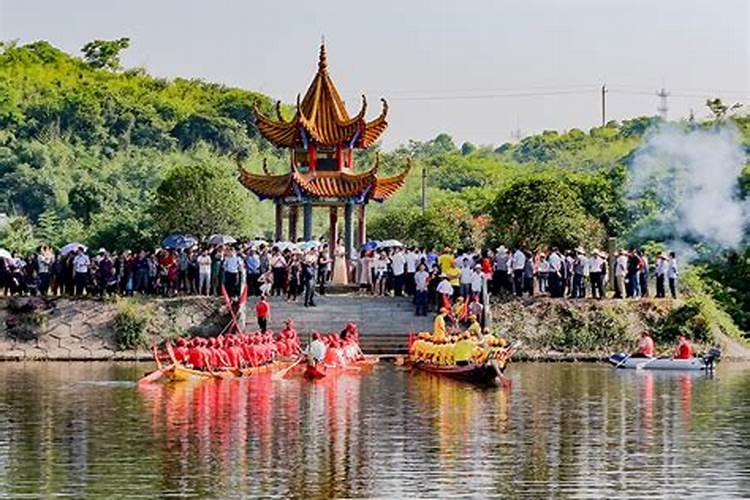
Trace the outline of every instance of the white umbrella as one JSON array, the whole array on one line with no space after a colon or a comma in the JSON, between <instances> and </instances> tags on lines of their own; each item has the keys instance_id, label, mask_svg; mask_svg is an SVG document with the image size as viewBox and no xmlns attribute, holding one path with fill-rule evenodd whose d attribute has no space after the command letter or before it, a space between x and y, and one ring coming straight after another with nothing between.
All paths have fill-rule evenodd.
<instances>
[{"instance_id":1,"label":"white umbrella","mask_svg":"<svg viewBox=\"0 0 750 500\"><path fill-rule=\"evenodd\" d=\"M231 236L227 235L219 234L214 234L207 239L207 243L211 245L227 245L236 243L237 240Z\"/></svg>"},{"instance_id":2,"label":"white umbrella","mask_svg":"<svg viewBox=\"0 0 750 500\"><path fill-rule=\"evenodd\" d=\"M60 249L60 255L65 256L70 253L75 252L82 247L87 252L87 246L77 242L73 242L67 244Z\"/></svg>"},{"instance_id":3,"label":"white umbrella","mask_svg":"<svg viewBox=\"0 0 750 500\"><path fill-rule=\"evenodd\" d=\"M312 240L310 241L302 242L297 245L298 249L305 251L309 250L310 249L317 248L322 244L318 241L314 241Z\"/></svg>"},{"instance_id":4,"label":"white umbrella","mask_svg":"<svg viewBox=\"0 0 750 500\"><path fill-rule=\"evenodd\" d=\"M264 245L268 246L268 242L264 240L256 239L258 240L253 240L249 242L249 244L252 248L256 248L262 245Z\"/></svg>"},{"instance_id":5,"label":"white umbrella","mask_svg":"<svg viewBox=\"0 0 750 500\"><path fill-rule=\"evenodd\" d=\"M392 240L387 240L380 242L377 246L377 248L385 248L400 247L404 247L404 246L400 241L391 239Z\"/></svg>"},{"instance_id":6,"label":"white umbrella","mask_svg":"<svg viewBox=\"0 0 750 500\"><path fill-rule=\"evenodd\" d=\"M0 258L11 259L12 259L12 256L10 252L4 249L0 249Z\"/></svg>"},{"instance_id":7,"label":"white umbrella","mask_svg":"<svg viewBox=\"0 0 750 500\"><path fill-rule=\"evenodd\" d=\"M284 241L280 241L282 242L275 242L271 244L270 245L271 248L275 247L279 249L279 251L284 251L288 249L294 249L296 246L296 244L292 242Z\"/></svg>"}]
</instances>

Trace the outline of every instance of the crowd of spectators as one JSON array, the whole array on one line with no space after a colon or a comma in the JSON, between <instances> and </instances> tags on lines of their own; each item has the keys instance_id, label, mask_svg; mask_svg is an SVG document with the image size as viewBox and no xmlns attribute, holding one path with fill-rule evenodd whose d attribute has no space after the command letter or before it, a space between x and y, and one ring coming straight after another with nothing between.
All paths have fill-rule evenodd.
<instances>
[{"instance_id":1,"label":"crowd of spectators","mask_svg":"<svg viewBox=\"0 0 750 500\"><path fill-rule=\"evenodd\" d=\"M220 295L224 287L231 297L238 295L243 284L247 283L249 295L281 296L292 303L302 299L305 306L315 306L315 294L324 294L338 264L330 255L328 245L254 244L248 242L229 245L197 245L183 249L165 248L111 253L102 248L90 255L83 245L56 252L46 245L30 255L13 254L0 257L0 290L6 295L69 295L73 296L146 295ZM676 298L678 270L675 254L658 254L655 265L651 267L644 253L636 249L609 255L598 250L587 252L580 248L564 252L554 248L533 254L521 248L475 251L444 248L440 251L411 247L397 247L361 249L345 268L346 282L356 284L360 294L413 296L417 314L426 315L428 310L437 310L447 299L453 302L460 296L468 303L475 302L484 291L491 295L536 296L580 298L590 297L600 299L608 296L610 272L614 283L612 298L650 296L650 275L655 276L655 297L665 297L667 291Z\"/></svg>"}]
</instances>

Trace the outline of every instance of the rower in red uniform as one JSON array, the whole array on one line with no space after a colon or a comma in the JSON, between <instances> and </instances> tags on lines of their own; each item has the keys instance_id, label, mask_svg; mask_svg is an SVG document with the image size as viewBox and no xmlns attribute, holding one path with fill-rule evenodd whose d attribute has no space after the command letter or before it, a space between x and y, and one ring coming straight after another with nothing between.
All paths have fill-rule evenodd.
<instances>
[{"instance_id":1,"label":"rower in red uniform","mask_svg":"<svg viewBox=\"0 0 750 500\"><path fill-rule=\"evenodd\" d=\"M200 338L194 338L190 343L188 350L188 362L194 369L201 370L206 367L205 359L205 355L200 345Z\"/></svg>"},{"instance_id":2,"label":"rower in red uniform","mask_svg":"<svg viewBox=\"0 0 750 500\"><path fill-rule=\"evenodd\" d=\"M693 356L692 346L688 338L684 335L680 335L678 338L678 346L676 352L675 359L691 359Z\"/></svg>"},{"instance_id":3,"label":"rower in red uniform","mask_svg":"<svg viewBox=\"0 0 750 500\"><path fill-rule=\"evenodd\" d=\"M188 356L189 352L187 339L181 337L176 340L176 346L173 350L176 363L184 363L189 361Z\"/></svg>"},{"instance_id":4,"label":"rower in red uniform","mask_svg":"<svg viewBox=\"0 0 750 500\"><path fill-rule=\"evenodd\" d=\"M234 339L230 336L225 338L224 346L222 350L227 362L228 367L238 368L240 362L238 358L237 353L234 347Z\"/></svg>"}]
</instances>

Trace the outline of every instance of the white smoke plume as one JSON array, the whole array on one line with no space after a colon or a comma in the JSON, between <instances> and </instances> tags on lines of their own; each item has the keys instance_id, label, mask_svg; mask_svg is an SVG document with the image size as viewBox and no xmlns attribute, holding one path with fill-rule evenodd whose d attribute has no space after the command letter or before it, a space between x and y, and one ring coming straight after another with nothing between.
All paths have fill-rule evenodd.
<instances>
[{"instance_id":1,"label":"white smoke plume","mask_svg":"<svg viewBox=\"0 0 750 500\"><path fill-rule=\"evenodd\" d=\"M738 198L738 179L746 160L739 134L733 126L723 125L718 127L689 129L675 125L666 125L654 130L636 151L630 167L631 179L629 194L631 199L654 194L663 210L651 222L639 228L640 236L669 242L670 246L685 248L696 242L720 249L736 249L743 241L746 228L750 227L750 206Z\"/></svg>"}]
</instances>

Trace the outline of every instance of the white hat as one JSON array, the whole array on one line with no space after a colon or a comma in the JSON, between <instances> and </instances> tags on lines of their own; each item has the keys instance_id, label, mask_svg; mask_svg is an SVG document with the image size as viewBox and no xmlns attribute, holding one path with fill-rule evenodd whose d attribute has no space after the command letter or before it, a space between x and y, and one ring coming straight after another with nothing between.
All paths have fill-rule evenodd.
<instances>
[{"instance_id":1,"label":"white hat","mask_svg":"<svg viewBox=\"0 0 750 500\"><path fill-rule=\"evenodd\" d=\"M100 248L98 251L99 254L106 253L106 250L104 248Z\"/></svg>"}]
</instances>

